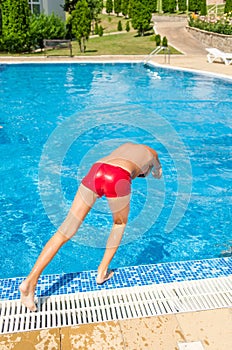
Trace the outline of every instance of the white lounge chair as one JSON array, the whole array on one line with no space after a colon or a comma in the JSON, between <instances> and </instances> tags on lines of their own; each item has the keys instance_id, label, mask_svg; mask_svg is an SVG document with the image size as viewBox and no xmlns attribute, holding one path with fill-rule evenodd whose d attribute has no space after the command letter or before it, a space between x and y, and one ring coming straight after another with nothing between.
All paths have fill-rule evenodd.
<instances>
[{"instance_id":1,"label":"white lounge chair","mask_svg":"<svg viewBox=\"0 0 232 350\"><path fill-rule=\"evenodd\" d=\"M225 63L226 65L230 65L232 62L232 53L227 53L220 50L216 48L206 48L207 52L208 50L207 58L209 63L212 63L218 59Z\"/></svg>"}]
</instances>

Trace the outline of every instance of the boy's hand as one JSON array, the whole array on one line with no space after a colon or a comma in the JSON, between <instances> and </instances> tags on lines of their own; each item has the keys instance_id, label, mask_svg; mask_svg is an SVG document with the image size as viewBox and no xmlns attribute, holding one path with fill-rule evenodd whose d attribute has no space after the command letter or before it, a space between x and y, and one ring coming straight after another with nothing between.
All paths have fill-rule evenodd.
<instances>
[{"instance_id":1,"label":"boy's hand","mask_svg":"<svg viewBox=\"0 0 232 350\"><path fill-rule=\"evenodd\" d=\"M152 171L152 174L154 178L160 179L162 175L162 167L159 167L159 168Z\"/></svg>"}]
</instances>

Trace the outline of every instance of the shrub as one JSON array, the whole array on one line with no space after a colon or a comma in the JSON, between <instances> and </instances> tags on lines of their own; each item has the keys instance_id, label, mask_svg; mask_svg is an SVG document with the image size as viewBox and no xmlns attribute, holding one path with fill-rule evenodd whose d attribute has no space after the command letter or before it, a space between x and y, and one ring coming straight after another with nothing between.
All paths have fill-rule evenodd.
<instances>
[{"instance_id":1,"label":"shrub","mask_svg":"<svg viewBox=\"0 0 232 350\"><path fill-rule=\"evenodd\" d=\"M121 20L119 20L117 28L118 31L122 31L122 25Z\"/></svg>"},{"instance_id":2,"label":"shrub","mask_svg":"<svg viewBox=\"0 0 232 350\"><path fill-rule=\"evenodd\" d=\"M64 23L61 18L60 18L54 14L49 15L41 14L38 16L34 15L31 17L30 30L31 40L33 44L34 47L38 46L43 49L43 40L46 39L64 39L66 34L65 24Z\"/></svg>"},{"instance_id":3,"label":"shrub","mask_svg":"<svg viewBox=\"0 0 232 350\"><path fill-rule=\"evenodd\" d=\"M155 37L156 46L160 46L161 42L161 37L158 33Z\"/></svg>"},{"instance_id":4,"label":"shrub","mask_svg":"<svg viewBox=\"0 0 232 350\"><path fill-rule=\"evenodd\" d=\"M100 24L98 31L98 34L100 37L103 36L103 28Z\"/></svg>"},{"instance_id":5,"label":"shrub","mask_svg":"<svg viewBox=\"0 0 232 350\"><path fill-rule=\"evenodd\" d=\"M228 35L232 35L231 15L227 14L218 19L210 20L209 18L205 17L199 17L195 15L191 15L189 19L189 26L210 32L211 32Z\"/></svg>"},{"instance_id":6,"label":"shrub","mask_svg":"<svg viewBox=\"0 0 232 350\"><path fill-rule=\"evenodd\" d=\"M167 47L168 47L168 41L165 35L162 40L162 46Z\"/></svg>"},{"instance_id":7,"label":"shrub","mask_svg":"<svg viewBox=\"0 0 232 350\"><path fill-rule=\"evenodd\" d=\"M129 32L130 30L130 24L128 20L126 23L126 31Z\"/></svg>"}]
</instances>

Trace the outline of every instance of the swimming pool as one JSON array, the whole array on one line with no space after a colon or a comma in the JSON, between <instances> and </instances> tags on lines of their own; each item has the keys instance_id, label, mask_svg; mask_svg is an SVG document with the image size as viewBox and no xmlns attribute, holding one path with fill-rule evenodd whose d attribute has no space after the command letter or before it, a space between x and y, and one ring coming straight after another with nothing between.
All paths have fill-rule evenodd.
<instances>
[{"instance_id":1,"label":"swimming pool","mask_svg":"<svg viewBox=\"0 0 232 350\"><path fill-rule=\"evenodd\" d=\"M229 254L232 242L231 225L231 82L209 76L155 67L145 67L141 64L25 64L0 66L0 87L1 91L0 118L1 172L1 217L0 254L2 265L0 277L22 276L27 274L45 243L65 216L80 181L92 162L122 142L129 141L147 143L159 152L164 171L163 181L137 179L134 181L130 220L123 242L111 265L116 267L162 262L211 258ZM45 273L60 273L95 269L101 259L105 242L111 226L111 218L105 200L100 200L89 215L82 229L74 239L65 245L45 271Z\"/></svg>"}]
</instances>

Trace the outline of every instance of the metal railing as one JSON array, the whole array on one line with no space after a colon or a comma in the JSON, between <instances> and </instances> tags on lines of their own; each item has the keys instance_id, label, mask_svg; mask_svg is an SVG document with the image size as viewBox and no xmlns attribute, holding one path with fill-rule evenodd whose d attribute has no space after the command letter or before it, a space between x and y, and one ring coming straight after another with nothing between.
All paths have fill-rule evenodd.
<instances>
[{"instance_id":1,"label":"metal railing","mask_svg":"<svg viewBox=\"0 0 232 350\"><path fill-rule=\"evenodd\" d=\"M162 46L158 46L145 58L144 63L145 66L148 63L152 56L154 56L158 54L162 51L164 52L164 62L166 63L170 63L170 49L168 47Z\"/></svg>"},{"instance_id":2,"label":"metal railing","mask_svg":"<svg viewBox=\"0 0 232 350\"><path fill-rule=\"evenodd\" d=\"M208 15L211 15L212 14L217 16L217 11L218 7L217 9L217 4L214 5L208 9Z\"/></svg>"}]
</instances>

